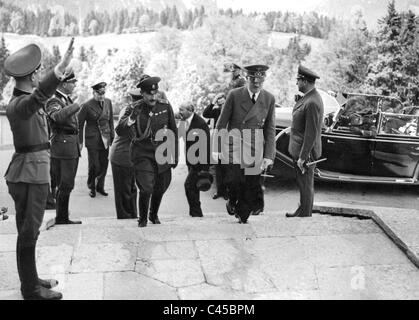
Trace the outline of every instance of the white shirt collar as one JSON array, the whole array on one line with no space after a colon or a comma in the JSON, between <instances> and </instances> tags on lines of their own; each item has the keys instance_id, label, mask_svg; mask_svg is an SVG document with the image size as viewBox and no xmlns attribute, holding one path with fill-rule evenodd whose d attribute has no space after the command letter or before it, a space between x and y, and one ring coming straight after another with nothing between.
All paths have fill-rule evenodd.
<instances>
[{"instance_id":1,"label":"white shirt collar","mask_svg":"<svg viewBox=\"0 0 419 320\"><path fill-rule=\"evenodd\" d=\"M256 93L251 92L248 87L247 89L249 94L251 99L252 99L253 94L255 94L255 101L257 100L259 95L261 91L260 90Z\"/></svg>"},{"instance_id":2,"label":"white shirt collar","mask_svg":"<svg viewBox=\"0 0 419 320\"><path fill-rule=\"evenodd\" d=\"M187 124L187 128L188 130L191 124L191 122L194 116L194 113L192 113L192 115L188 118L185 120Z\"/></svg>"}]
</instances>

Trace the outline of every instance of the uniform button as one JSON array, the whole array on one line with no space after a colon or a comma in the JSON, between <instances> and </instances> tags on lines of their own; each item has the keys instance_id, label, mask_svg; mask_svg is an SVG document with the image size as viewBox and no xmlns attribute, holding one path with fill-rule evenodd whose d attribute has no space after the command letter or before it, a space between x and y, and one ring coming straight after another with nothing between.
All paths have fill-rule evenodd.
<instances>
[{"instance_id":1,"label":"uniform button","mask_svg":"<svg viewBox=\"0 0 419 320\"><path fill-rule=\"evenodd\" d=\"M66 140L63 140L64 143L66 143Z\"/></svg>"},{"instance_id":2,"label":"uniform button","mask_svg":"<svg viewBox=\"0 0 419 320\"><path fill-rule=\"evenodd\" d=\"M241 122L244 124L245 124L245 121Z\"/></svg>"}]
</instances>

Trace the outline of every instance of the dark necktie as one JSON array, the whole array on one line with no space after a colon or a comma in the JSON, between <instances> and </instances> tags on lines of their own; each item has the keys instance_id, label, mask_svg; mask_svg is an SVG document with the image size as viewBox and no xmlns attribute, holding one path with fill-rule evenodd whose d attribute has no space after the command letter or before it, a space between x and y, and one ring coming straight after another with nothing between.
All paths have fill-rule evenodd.
<instances>
[{"instance_id":1,"label":"dark necktie","mask_svg":"<svg viewBox=\"0 0 419 320\"><path fill-rule=\"evenodd\" d=\"M251 99L253 104L255 104L256 100L256 96L254 92Z\"/></svg>"}]
</instances>

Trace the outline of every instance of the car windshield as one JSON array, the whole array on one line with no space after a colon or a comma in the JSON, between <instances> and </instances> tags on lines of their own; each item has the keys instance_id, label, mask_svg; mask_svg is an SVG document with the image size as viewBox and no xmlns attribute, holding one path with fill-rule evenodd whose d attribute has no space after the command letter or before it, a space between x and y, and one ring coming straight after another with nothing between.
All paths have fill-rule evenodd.
<instances>
[{"instance_id":1,"label":"car windshield","mask_svg":"<svg viewBox=\"0 0 419 320\"><path fill-rule=\"evenodd\" d=\"M382 134L400 135L409 136L418 136L419 134L418 130L419 114L419 107L411 107L403 110L403 114L382 113L382 118L380 122L379 133Z\"/></svg>"},{"instance_id":2,"label":"car windshield","mask_svg":"<svg viewBox=\"0 0 419 320\"><path fill-rule=\"evenodd\" d=\"M375 95L357 94L343 94L344 100L340 112L334 117L335 123L334 129L355 132L355 131L364 132L361 130L372 130L374 136L376 133L376 124L379 119L378 115L380 112L392 114L399 114L403 112L403 106L400 100L394 98Z\"/></svg>"}]
</instances>

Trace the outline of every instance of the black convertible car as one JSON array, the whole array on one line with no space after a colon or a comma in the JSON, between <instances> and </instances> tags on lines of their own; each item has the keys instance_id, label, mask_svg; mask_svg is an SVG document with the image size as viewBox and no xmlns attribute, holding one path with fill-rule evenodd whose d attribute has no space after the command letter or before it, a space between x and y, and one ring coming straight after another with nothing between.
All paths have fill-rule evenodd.
<instances>
[{"instance_id":1,"label":"black convertible car","mask_svg":"<svg viewBox=\"0 0 419 320\"><path fill-rule=\"evenodd\" d=\"M322 136L323 153L321 158L326 160L318 164L315 172L316 178L323 180L399 184L419 184L419 134L418 129L419 107L404 108L399 99L385 96L360 94L343 94L343 103L338 103L336 99L324 92L321 93L325 107L325 118ZM276 138L277 148L276 162L281 162L292 167L292 161L288 152L289 135L292 116L292 108L277 108L277 134Z\"/></svg>"}]
</instances>

